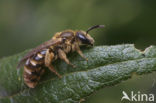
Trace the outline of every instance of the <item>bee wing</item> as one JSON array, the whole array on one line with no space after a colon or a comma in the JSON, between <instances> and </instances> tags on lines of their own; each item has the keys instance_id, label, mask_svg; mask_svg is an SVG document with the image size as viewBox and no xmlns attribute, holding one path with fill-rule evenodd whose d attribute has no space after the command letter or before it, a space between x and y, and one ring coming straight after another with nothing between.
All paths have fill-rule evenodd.
<instances>
[{"instance_id":1,"label":"bee wing","mask_svg":"<svg viewBox=\"0 0 156 103\"><path fill-rule=\"evenodd\" d=\"M53 45L57 45L61 43L62 43L62 39L58 39L54 40L52 39L50 40L45 42L35 48L30 51L20 60L18 64L17 69L21 67L27 59L31 57L42 50L48 48L48 47Z\"/></svg>"}]
</instances>

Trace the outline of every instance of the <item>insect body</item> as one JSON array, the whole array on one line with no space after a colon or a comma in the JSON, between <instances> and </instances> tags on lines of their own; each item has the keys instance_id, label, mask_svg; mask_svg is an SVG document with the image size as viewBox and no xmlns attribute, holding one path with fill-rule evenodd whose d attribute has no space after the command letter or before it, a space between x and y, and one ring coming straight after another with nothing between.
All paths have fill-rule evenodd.
<instances>
[{"instance_id":1,"label":"insect body","mask_svg":"<svg viewBox=\"0 0 156 103\"><path fill-rule=\"evenodd\" d=\"M20 67L23 62L24 64L24 71L23 75L25 84L29 87L32 88L34 88L37 84L39 82L40 78L43 74L45 70L44 68L47 67L54 73L59 77L61 78L61 75L56 71L51 63L57 59L59 58L63 60L68 64L74 67L75 67L68 59L66 56L67 53L76 51L81 57L87 60L80 49L80 46L83 45L89 45L93 46L94 42L94 39L87 33L92 29L104 27L103 25L97 25L90 28L85 32L86 31L80 31L66 30L62 32L57 32L52 38L52 39L40 45L31 51L24 57L21 59L18 65L18 69Z\"/></svg>"}]
</instances>

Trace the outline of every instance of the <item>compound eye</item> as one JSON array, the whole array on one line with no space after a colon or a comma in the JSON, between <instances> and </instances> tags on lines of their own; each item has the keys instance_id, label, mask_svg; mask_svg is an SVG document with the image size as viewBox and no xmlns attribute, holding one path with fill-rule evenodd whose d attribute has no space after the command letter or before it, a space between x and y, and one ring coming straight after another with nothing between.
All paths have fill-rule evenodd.
<instances>
[{"instance_id":1,"label":"compound eye","mask_svg":"<svg viewBox=\"0 0 156 103\"><path fill-rule=\"evenodd\" d=\"M78 36L80 40L85 41L86 39L86 37L84 35L80 34Z\"/></svg>"},{"instance_id":2,"label":"compound eye","mask_svg":"<svg viewBox=\"0 0 156 103\"><path fill-rule=\"evenodd\" d=\"M90 44L90 42L81 32L77 32L77 35L79 39L80 39L83 44Z\"/></svg>"}]
</instances>

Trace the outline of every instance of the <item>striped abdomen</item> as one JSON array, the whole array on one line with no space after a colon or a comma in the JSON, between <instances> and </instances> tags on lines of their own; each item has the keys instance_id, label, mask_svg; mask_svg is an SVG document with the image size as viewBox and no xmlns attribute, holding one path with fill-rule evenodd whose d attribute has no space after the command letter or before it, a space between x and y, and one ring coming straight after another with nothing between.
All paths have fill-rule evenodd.
<instances>
[{"instance_id":1,"label":"striped abdomen","mask_svg":"<svg viewBox=\"0 0 156 103\"><path fill-rule=\"evenodd\" d=\"M44 72L43 65L44 67L44 60L46 52L46 50L44 50L38 53L32 57L28 59L27 60L24 66L24 72L23 77L24 75L24 81L27 85L28 87L33 88L35 87L40 79L41 76Z\"/></svg>"}]
</instances>

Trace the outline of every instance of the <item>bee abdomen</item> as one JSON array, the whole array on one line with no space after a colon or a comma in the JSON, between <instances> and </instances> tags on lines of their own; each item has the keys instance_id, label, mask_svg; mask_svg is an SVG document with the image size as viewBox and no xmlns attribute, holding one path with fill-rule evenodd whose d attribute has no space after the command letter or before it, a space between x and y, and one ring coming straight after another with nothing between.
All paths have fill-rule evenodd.
<instances>
[{"instance_id":1,"label":"bee abdomen","mask_svg":"<svg viewBox=\"0 0 156 103\"><path fill-rule=\"evenodd\" d=\"M36 68L37 71L37 69L40 71L32 72L30 73L32 74L28 73L25 69L24 72L24 81L27 85L28 87L33 88L37 85L39 81L41 76L44 72L44 69L42 68ZM28 69L26 67L23 68Z\"/></svg>"},{"instance_id":2,"label":"bee abdomen","mask_svg":"<svg viewBox=\"0 0 156 103\"><path fill-rule=\"evenodd\" d=\"M43 66L44 62L44 55L39 53L38 54L31 58L26 61L24 68L24 72L23 77L24 75L24 81L27 85L28 87L33 88L37 85L40 79L40 78L44 72L44 70L42 66Z\"/></svg>"}]
</instances>

